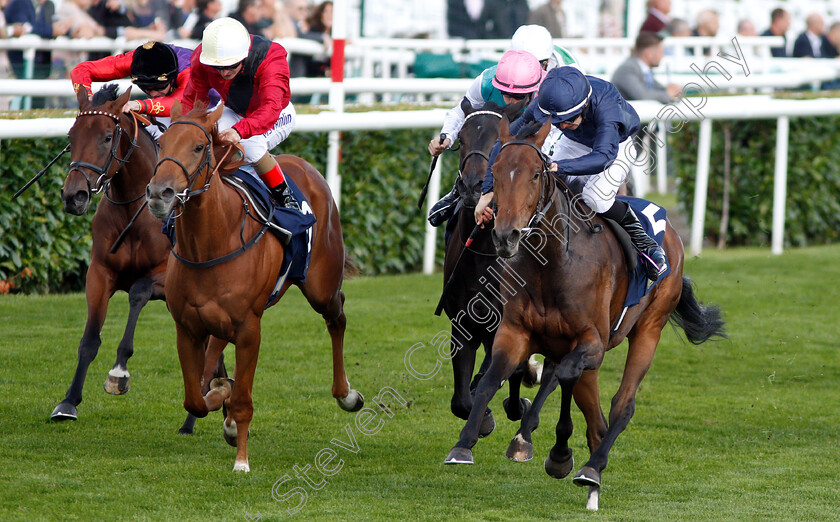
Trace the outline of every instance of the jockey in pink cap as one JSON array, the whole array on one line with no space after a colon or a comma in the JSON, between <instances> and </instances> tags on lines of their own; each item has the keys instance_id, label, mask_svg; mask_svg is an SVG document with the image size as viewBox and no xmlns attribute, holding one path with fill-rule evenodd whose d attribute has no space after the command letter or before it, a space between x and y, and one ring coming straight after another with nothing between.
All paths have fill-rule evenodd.
<instances>
[{"instance_id":1,"label":"jockey in pink cap","mask_svg":"<svg viewBox=\"0 0 840 522\"><path fill-rule=\"evenodd\" d=\"M487 69L475 80L466 97L475 109L492 100L501 107L526 99L530 100L538 90L540 83L546 74L537 58L526 50L510 50L505 53L497 65ZM429 146L430 153L434 156L439 155L457 136L466 118L459 104L447 113L441 134L446 135L444 142L439 144L439 139L432 140ZM434 226L438 226L450 218L458 200L457 190L453 190L433 207L429 215L429 221Z\"/></svg>"}]
</instances>

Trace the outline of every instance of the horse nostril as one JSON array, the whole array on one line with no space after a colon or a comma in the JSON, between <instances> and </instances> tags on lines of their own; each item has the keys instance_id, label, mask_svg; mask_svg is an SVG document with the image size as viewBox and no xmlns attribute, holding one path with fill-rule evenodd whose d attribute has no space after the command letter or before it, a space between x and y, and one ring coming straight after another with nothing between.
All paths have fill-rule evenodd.
<instances>
[{"instance_id":1,"label":"horse nostril","mask_svg":"<svg viewBox=\"0 0 840 522\"><path fill-rule=\"evenodd\" d=\"M509 234L508 238L508 242L511 244L516 244L519 240L521 235L521 231L518 229L513 229Z\"/></svg>"},{"instance_id":2,"label":"horse nostril","mask_svg":"<svg viewBox=\"0 0 840 522\"><path fill-rule=\"evenodd\" d=\"M149 186L147 185L145 190L146 198L147 200L151 199L151 190Z\"/></svg>"},{"instance_id":3,"label":"horse nostril","mask_svg":"<svg viewBox=\"0 0 840 522\"><path fill-rule=\"evenodd\" d=\"M84 191L78 191L74 196L75 201L80 204L81 204L85 203L88 199L88 194Z\"/></svg>"},{"instance_id":4,"label":"horse nostril","mask_svg":"<svg viewBox=\"0 0 840 522\"><path fill-rule=\"evenodd\" d=\"M173 199L175 195L175 191L172 188L168 187L161 192L161 198L167 201Z\"/></svg>"}]
</instances>

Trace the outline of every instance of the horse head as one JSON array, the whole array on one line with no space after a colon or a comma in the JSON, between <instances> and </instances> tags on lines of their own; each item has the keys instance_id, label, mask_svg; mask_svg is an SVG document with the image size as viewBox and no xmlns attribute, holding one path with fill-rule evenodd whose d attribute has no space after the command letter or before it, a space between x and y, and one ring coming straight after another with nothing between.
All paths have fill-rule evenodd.
<instances>
[{"instance_id":1,"label":"horse head","mask_svg":"<svg viewBox=\"0 0 840 522\"><path fill-rule=\"evenodd\" d=\"M508 118L502 118L499 131L502 147L492 168L494 179L494 197L497 207L495 222L492 236L498 255L508 259L517 253L524 228L528 227L543 203L551 194L551 175L547 171L546 158L539 150L551 129L550 120L541 126L534 124L525 126L517 136L510 135Z\"/></svg>"},{"instance_id":2,"label":"horse head","mask_svg":"<svg viewBox=\"0 0 840 522\"><path fill-rule=\"evenodd\" d=\"M211 112L207 112L206 107L199 103L187 114L182 114L181 104L175 100L171 113L172 123L167 131L160 138L159 160L155 172L146 189L146 197L150 211L155 216L162 219L167 217L178 202L185 203L190 196L190 192L196 192L209 185L215 162L215 156L219 150L229 148L220 144L214 147L214 142L218 144L216 124L223 112L223 104ZM227 168L221 173L226 173Z\"/></svg>"},{"instance_id":3,"label":"horse head","mask_svg":"<svg viewBox=\"0 0 840 522\"><path fill-rule=\"evenodd\" d=\"M89 101L85 89L80 89L77 95L80 111L68 134L71 146L71 164L61 194L66 213L81 215L87 212L93 195L103 190L108 182L125 163L124 159L130 152L120 152L123 130L120 125L123 107L130 97L130 88L121 96L117 96L118 84L109 84L96 93Z\"/></svg>"},{"instance_id":4,"label":"horse head","mask_svg":"<svg viewBox=\"0 0 840 522\"><path fill-rule=\"evenodd\" d=\"M512 119L525 104L524 100L515 104L502 107L491 101L475 110L465 97L460 104L465 116L465 121L459 134L460 148L459 173L456 185L459 195L466 207L474 208L481 195L481 187L486 174L487 165L489 161L489 154L499 135L499 121L505 117Z\"/></svg>"}]
</instances>

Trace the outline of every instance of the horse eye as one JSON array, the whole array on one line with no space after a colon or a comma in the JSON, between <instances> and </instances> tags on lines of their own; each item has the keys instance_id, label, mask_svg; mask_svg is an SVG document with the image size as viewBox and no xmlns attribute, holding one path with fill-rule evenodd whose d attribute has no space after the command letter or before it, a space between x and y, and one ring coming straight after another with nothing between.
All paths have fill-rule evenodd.
<instances>
[{"instance_id":1,"label":"horse eye","mask_svg":"<svg viewBox=\"0 0 840 522\"><path fill-rule=\"evenodd\" d=\"M540 176L541 172L538 168L538 170L536 170L533 177L532 176L532 181L535 180L537 180Z\"/></svg>"},{"instance_id":2,"label":"horse eye","mask_svg":"<svg viewBox=\"0 0 840 522\"><path fill-rule=\"evenodd\" d=\"M107 143L111 142L113 137L112 135L108 135L107 137L106 135L105 142Z\"/></svg>"},{"instance_id":3,"label":"horse eye","mask_svg":"<svg viewBox=\"0 0 840 522\"><path fill-rule=\"evenodd\" d=\"M202 144L196 145L194 152L198 153L200 152L204 149L204 145Z\"/></svg>"}]
</instances>

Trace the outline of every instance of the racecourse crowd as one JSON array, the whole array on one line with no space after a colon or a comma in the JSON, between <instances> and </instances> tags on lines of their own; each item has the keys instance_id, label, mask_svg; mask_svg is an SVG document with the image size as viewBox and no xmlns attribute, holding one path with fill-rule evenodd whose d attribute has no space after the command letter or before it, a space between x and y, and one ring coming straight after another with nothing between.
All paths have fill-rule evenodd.
<instances>
[{"instance_id":1,"label":"racecourse crowd","mask_svg":"<svg viewBox=\"0 0 840 522\"><path fill-rule=\"evenodd\" d=\"M44 38L67 37L85 39L96 37L124 37L129 40L171 41L185 38L200 39L204 28L214 19L229 16L241 22L249 32L269 38L300 37L324 43L325 49L331 48L332 1L316 3L309 0L240 0L234 12L226 13L220 0L63 0L57 9L52 0L0 0L0 38L34 34ZM717 36L720 25L719 13L713 9L701 10L693 21L671 16L673 0L647 0L647 17L638 29L629 29L626 34L636 38L636 47L616 77L619 90L629 99L672 99L678 91L676 86L661 85L653 79L652 70L658 65L663 53L662 39L666 36ZM553 38L570 37L575 21L569 20L563 8L563 0L551 0L530 10L528 0L447 0L447 24L450 37L477 39L484 38L509 39L519 26L533 24L545 27ZM840 54L840 20L828 25L820 14L812 13L805 18L806 30L789 41L787 37L791 24L791 14L783 8L775 8L767 20L738 20L738 34L744 36L769 35L782 36L787 44L771 51L777 57L837 58ZM82 61L100 58L108 54L64 51L37 51L35 58L33 78L68 78L73 67ZM624 36L622 25L624 2L602 0L599 34L604 37ZM327 52L321 57L294 55L289 63L292 77L316 77L329 75ZM0 78L25 77L22 51L0 51ZM50 104L59 106L69 101L58 99ZM0 109L8 107L8 100L0 100ZM767 28L759 34L756 27Z\"/></svg>"}]
</instances>

